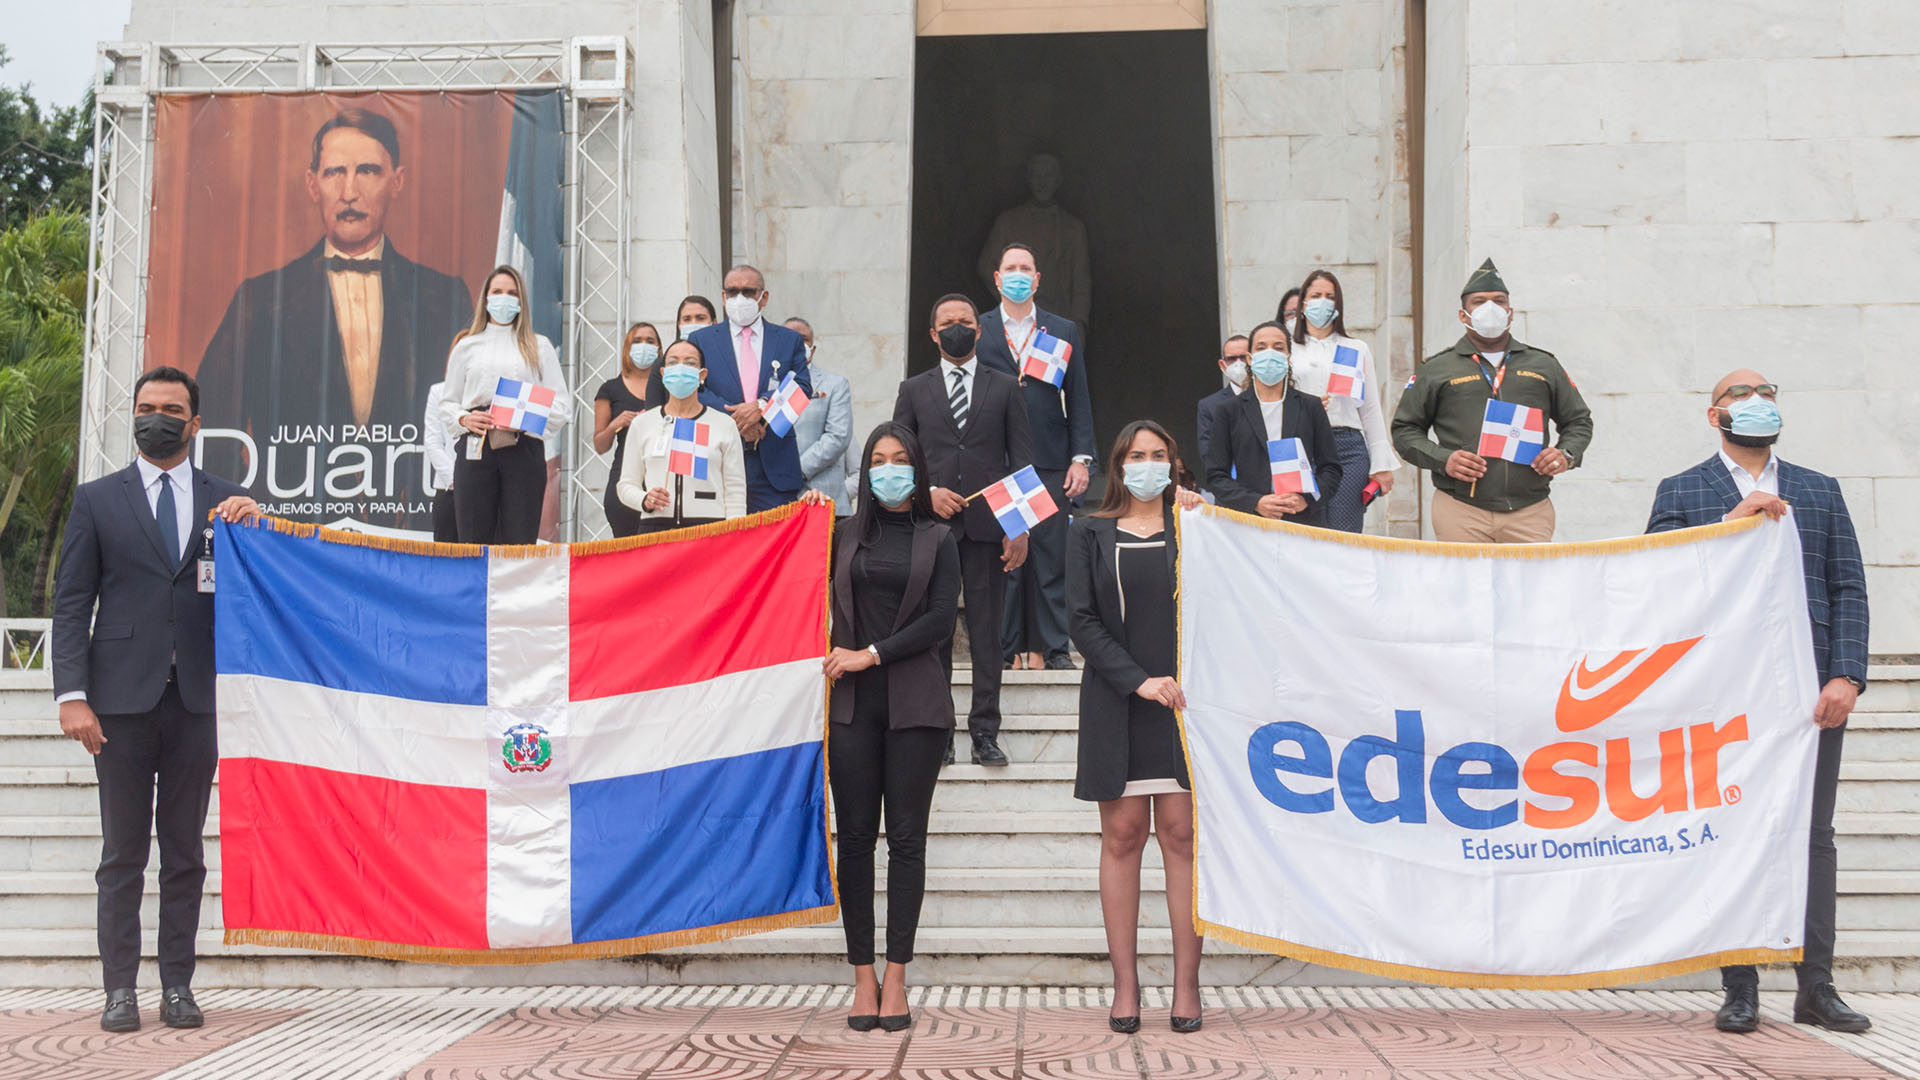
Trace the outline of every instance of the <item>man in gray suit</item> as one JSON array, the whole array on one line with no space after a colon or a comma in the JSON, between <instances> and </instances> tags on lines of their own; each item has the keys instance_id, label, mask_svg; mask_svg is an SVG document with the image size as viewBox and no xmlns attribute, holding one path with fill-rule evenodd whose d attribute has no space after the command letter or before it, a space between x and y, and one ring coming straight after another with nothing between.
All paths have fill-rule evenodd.
<instances>
[{"instance_id":1,"label":"man in gray suit","mask_svg":"<svg viewBox=\"0 0 1920 1080\"><path fill-rule=\"evenodd\" d=\"M811 403L795 423L794 434L808 488L820 492L833 500L837 517L851 514L852 506L841 462L852 441L852 405L850 382L841 375L813 368L816 349L814 330L805 318L793 317L786 320L785 326L801 335L813 381Z\"/></svg>"}]
</instances>

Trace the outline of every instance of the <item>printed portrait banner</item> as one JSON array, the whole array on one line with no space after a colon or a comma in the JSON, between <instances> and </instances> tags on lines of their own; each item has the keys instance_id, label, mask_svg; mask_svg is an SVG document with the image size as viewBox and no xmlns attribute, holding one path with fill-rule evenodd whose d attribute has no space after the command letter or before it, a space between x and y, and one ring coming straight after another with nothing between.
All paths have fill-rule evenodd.
<instances>
[{"instance_id":1,"label":"printed portrait banner","mask_svg":"<svg viewBox=\"0 0 1920 1080\"><path fill-rule=\"evenodd\" d=\"M826 804L824 675L830 508L793 505L742 519L644 537L565 546L487 548L393 540L270 519L259 528L215 524L221 840L226 941L455 964L525 963L636 954L835 918Z\"/></svg>"},{"instance_id":2,"label":"printed portrait banner","mask_svg":"<svg viewBox=\"0 0 1920 1080\"><path fill-rule=\"evenodd\" d=\"M1799 543L1792 520L1742 522L1599 543L1517 546L1435 544L1326 532L1208 508L1180 514L1180 679L1188 701L1181 719L1196 801L1196 920L1204 935L1334 967L1449 985L1562 988L1628 983L1727 964L1797 960L1802 947L1817 689Z\"/></svg>"},{"instance_id":3,"label":"printed portrait banner","mask_svg":"<svg viewBox=\"0 0 1920 1080\"><path fill-rule=\"evenodd\" d=\"M497 264L513 265L527 281L523 306L537 331L562 348L564 131L559 91L526 91L164 95L156 104L151 231L146 299L146 367L172 365L197 376L204 424L195 448L198 465L246 486L269 514L357 531L429 535L434 481L424 448L427 394L443 377L454 336L472 325L487 274Z\"/></svg>"}]
</instances>

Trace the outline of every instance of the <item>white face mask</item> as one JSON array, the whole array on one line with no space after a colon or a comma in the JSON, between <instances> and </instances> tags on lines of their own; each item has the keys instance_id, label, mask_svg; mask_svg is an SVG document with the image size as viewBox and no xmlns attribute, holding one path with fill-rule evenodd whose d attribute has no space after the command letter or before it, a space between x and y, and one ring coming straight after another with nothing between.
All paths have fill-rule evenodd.
<instances>
[{"instance_id":1,"label":"white face mask","mask_svg":"<svg viewBox=\"0 0 1920 1080\"><path fill-rule=\"evenodd\" d=\"M724 309L729 320L737 327L745 327L754 322L759 315L760 307L758 298L742 296L729 296L724 301Z\"/></svg>"},{"instance_id":2,"label":"white face mask","mask_svg":"<svg viewBox=\"0 0 1920 1080\"><path fill-rule=\"evenodd\" d=\"M700 329L709 324L695 321L688 321L679 323L679 332L682 340L695 331Z\"/></svg>"},{"instance_id":3,"label":"white face mask","mask_svg":"<svg viewBox=\"0 0 1920 1080\"><path fill-rule=\"evenodd\" d=\"M1510 313L1495 302L1489 300L1483 302L1469 313L1471 326L1475 334L1484 339L1497 339L1506 333L1510 325L1511 319Z\"/></svg>"},{"instance_id":4,"label":"white face mask","mask_svg":"<svg viewBox=\"0 0 1920 1080\"><path fill-rule=\"evenodd\" d=\"M1230 384L1236 389L1241 389L1245 387L1248 377L1248 363L1244 360L1235 360L1226 365L1225 374Z\"/></svg>"}]
</instances>

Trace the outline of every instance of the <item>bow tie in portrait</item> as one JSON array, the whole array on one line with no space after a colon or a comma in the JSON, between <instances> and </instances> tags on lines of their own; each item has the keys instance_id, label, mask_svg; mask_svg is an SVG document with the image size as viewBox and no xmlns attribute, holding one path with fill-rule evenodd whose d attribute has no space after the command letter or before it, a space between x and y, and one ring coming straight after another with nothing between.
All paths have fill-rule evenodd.
<instances>
[{"instance_id":1,"label":"bow tie in portrait","mask_svg":"<svg viewBox=\"0 0 1920 1080\"><path fill-rule=\"evenodd\" d=\"M346 271L366 273L376 273L382 269L382 261L379 257L361 259L335 255L324 258L325 264L328 271Z\"/></svg>"}]
</instances>

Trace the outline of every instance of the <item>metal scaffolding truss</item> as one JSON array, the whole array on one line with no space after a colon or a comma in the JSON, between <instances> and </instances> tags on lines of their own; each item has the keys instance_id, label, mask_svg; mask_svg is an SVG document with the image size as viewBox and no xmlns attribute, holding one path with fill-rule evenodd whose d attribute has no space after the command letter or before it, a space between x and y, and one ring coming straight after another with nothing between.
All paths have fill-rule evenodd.
<instances>
[{"instance_id":1,"label":"metal scaffolding truss","mask_svg":"<svg viewBox=\"0 0 1920 1080\"><path fill-rule=\"evenodd\" d=\"M575 462L596 462L599 456L581 452L591 434L592 402L580 400L589 358L614 354L626 325L630 216L627 209L630 45L618 36L528 41L383 44L203 44L109 43L101 45L97 60L92 213L97 242L90 254L80 452L83 478L91 479L123 466L131 454L132 387L143 366L155 100L166 94L560 89L566 96L566 228L563 362L575 407L563 458L562 538L587 539L607 534L593 497L598 489L576 473Z\"/></svg>"}]
</instances>

